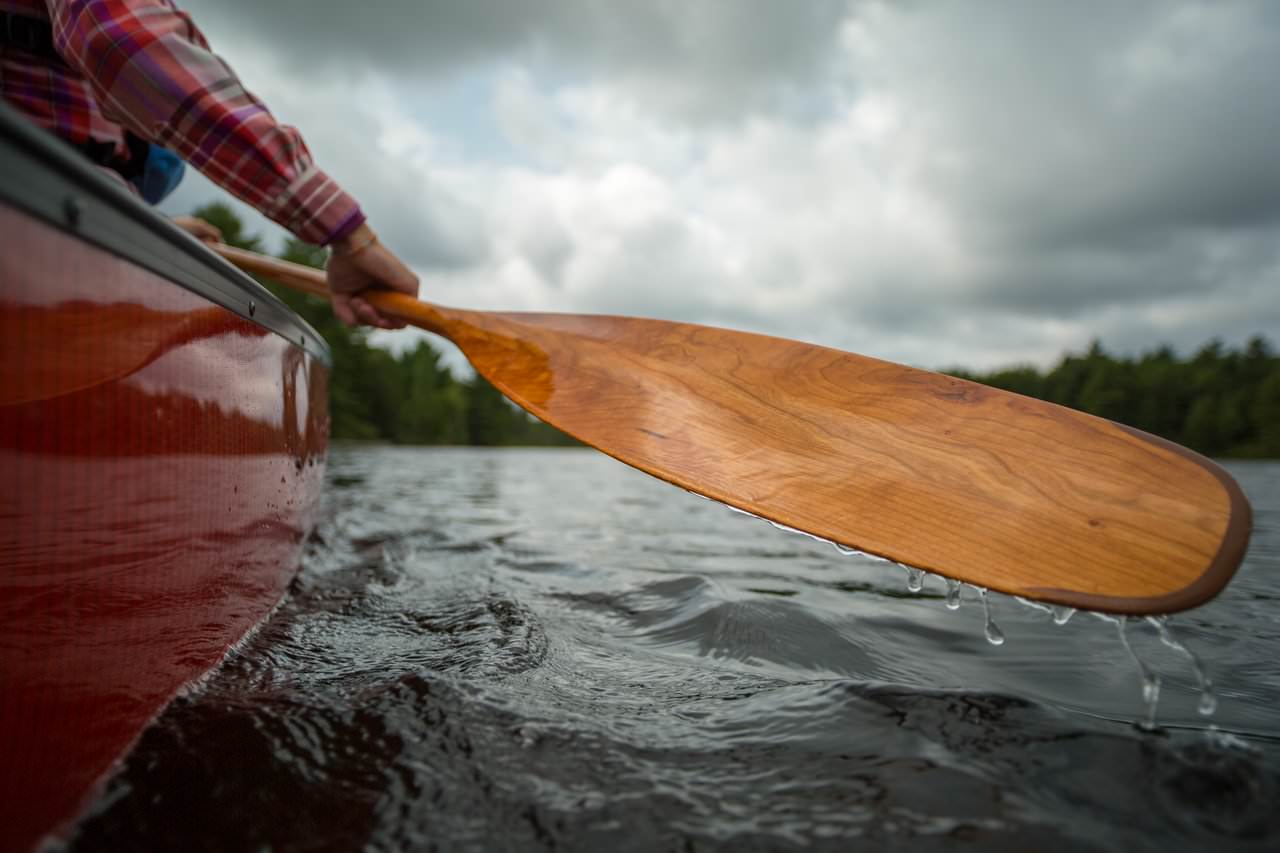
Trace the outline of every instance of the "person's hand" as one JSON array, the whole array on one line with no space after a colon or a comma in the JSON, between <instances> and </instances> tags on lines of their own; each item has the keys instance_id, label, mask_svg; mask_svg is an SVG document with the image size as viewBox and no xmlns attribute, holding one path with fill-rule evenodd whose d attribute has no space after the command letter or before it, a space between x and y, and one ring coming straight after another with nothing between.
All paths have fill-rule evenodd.
<instances>
[{"instance_id":1,"label":"person's hand","mask_svg":"<svg viewBox=\"0 0 1280 853\"><path fill-rule=\"evenodd\" d=\"M327 278L334 314L344 325L351 326L361 323L383 329L396 329L405 327L405 322L383 314L359 294L367 290L380 288L392 290L416 297L419 285L418 277L391 252L382 245L367 224L362 224L349 235L330 244L331 252L326 268Z\"/></svg>"},{"instance_id":2,"label":"person's hand","mask_svg":"<svg viewBox=\"0 0 1280 853\"><path fill-rule=\"evenodd\" d=\"M188 233L206 243L221 243L223 239L222 231L207 221L200 218L189 216L176 216L171 219L176 225Z\"/></svg>"}]
</instances>

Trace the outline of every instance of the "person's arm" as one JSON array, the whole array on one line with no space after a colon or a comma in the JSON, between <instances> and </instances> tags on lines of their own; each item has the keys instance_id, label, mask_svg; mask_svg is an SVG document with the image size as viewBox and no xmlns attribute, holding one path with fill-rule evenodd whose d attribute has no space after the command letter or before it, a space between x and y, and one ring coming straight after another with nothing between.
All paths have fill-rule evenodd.
<instances>
[{"instance_id":1,"label":"person's arm","mask_svg":"<svg viewBox=\"0 0 1280 853\"><path fill-rule=\"evenodd\" d=\"M368 227L357 202L315 164L298 130L279 123L209 46L188 15L164 0L47 0L57 51L88 80L105 114L140 136L172 150L214 182L307 242L331 247L330 282L336 315L346 323L360 321L385 328L403 325L382 316L355 293L369 287L383 286L417 295L418 278L386 248L376 242L355 253Z\"/></svg>"}]
</instances>

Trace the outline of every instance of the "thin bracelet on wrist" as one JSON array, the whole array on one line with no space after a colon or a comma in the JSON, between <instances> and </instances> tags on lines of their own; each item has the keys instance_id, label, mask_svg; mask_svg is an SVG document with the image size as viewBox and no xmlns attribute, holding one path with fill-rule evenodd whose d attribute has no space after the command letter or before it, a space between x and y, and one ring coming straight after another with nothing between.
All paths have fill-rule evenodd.
<instances>
[{"instance_id":1,"label":"thin bracelet on wrist","mask_svg":"<svg viewBox=\"0 0 1280 853\"><path fill-rule=\"evenodd\" d=\"M331 247L333 255L338 257L349 258L358 254L377 242L377 235L370 228L365 239L359 243L344 249L340 249L336 247Z\"/></svg>"}]
</instances>

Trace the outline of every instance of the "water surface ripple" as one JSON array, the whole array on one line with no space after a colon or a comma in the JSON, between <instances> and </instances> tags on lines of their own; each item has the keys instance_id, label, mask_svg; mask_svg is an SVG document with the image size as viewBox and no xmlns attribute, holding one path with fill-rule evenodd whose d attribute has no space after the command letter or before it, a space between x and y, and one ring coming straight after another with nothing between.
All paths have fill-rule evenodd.
<instances>
[{"instance_id":1,"label":"water surface ripple","mask_svg":"<svg viewBox=\"0 0 1280 853\"><path fill-rule=\"evenodd\" d=\"M1191 667L1146 624L1129 626L1133 649L1163 677L1157 732L1133 726L1144 714L1139 674L1112 625L1082 613L1058 627L1048 614L992 594L992 615L1008 642L987 643L981 604L971 589L959 611L946 608L946 586L936 577L912 594L900 567L846 555L654 481L591 451L337 447L330 458L328 507L289 595L271 619L200 689L174 703L147 733L70 839L72 850L749 850L834 849L1275 850L1280 834L1280 463L1230 464L1254 504L1255 534L1247 562L1220 599L1171 622L1177 637L1206 659L1219 699L1214 733L1196 710L1199 694Z\"/></svg>"}]
</instances>

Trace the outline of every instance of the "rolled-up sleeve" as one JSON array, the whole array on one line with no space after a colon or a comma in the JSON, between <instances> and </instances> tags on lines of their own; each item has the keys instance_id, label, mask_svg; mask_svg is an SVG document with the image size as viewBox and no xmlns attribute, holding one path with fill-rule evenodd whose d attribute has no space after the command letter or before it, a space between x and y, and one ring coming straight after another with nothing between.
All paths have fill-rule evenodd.
<instances>
[{"instance_id":1,"label":"rolled-up sleeve","mask_svg":"<svg viewBox=\"0 0 1280 853\"><path fill-rule=\"evenodd\" d=\"M309 243L326 244L354 230L365 218L358 205L332 178L316 166L299 131L279 122L212 50L189 16L163 0L47 0L56 47L66 61L87 78L106 116L148 140L172 150L221 187Z\"/></svg>"}]
</instances>

